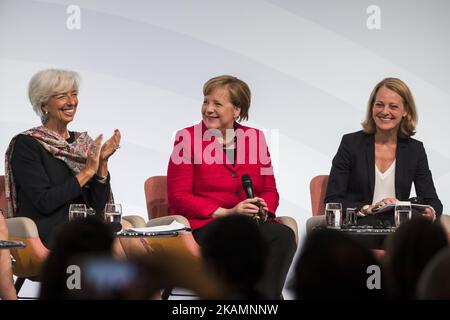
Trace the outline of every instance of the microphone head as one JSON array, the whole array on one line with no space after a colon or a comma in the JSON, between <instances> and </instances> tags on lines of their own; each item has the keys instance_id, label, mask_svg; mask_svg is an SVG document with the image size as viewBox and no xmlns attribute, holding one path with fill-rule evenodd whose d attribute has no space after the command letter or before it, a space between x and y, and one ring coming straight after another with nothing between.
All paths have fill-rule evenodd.
<instances>
[{"instance_id":1,"label":"microphone head","mask_svg":"<svg viewBox=\"0 0 450 320\"><path fill-rule=\"evenodd\" d=\"M244 176L243 174L241 178L242 184L243 186L250 185L250 186L252 185L252 181L250 176L248 174L244 174Z\"/></svg>"},{"instance_id":2,"label":"microphone head","mask_svg":"<svg viewBox=\"0 0 450 320\"><path fill-rule=\"evenodd\" d=\"M248 174L244 174L241 178L243 188L248 198L252 198L254 197L253 192L252 181L249 175Z\"/></svg>"}]
</instances>

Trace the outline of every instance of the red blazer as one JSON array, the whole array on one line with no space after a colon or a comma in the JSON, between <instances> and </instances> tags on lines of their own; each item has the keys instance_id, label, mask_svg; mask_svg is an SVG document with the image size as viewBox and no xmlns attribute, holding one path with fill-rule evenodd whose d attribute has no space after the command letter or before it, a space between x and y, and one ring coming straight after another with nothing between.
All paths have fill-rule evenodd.
<instances>
[{"instance_id":1,"label":"red blazer","mask_svg":"<svg viewBox=\"0 0 450 320\"><path fill-rule=\"evenodd\" d=\"M169 205L173 213L185 216L190 222L192 229L201 228L213 220L211 215L218 207L231 208L247 197L241 184L241 175L248 174L252 178L254 195L263 198L266 202L273 218L279 203L279 199L267 145L262 131L252 128L236 124L237 140L237 162L234 167L228 160L219 142L213 137L209 140L202 137L207 129L203 122L181 130L176 135L174 147L168 167L167 178L167 188ZM211 155L217 161L211 162Z\"/></svg>"}]
</instances>

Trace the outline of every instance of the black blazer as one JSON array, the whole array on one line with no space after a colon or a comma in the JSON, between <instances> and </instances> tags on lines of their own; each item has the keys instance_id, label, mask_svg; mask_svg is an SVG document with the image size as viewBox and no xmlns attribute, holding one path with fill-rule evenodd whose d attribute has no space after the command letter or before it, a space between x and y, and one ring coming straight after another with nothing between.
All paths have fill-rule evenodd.
<instances>
[{"instance_id":1,"label":"black blazer","mask_svg":"<svg viewBox=\"0 0 450 320\"><path fill-rule=\"evenodd\" d=\"M358 208L366 204L372 204L375 182L375 140L374 135L365 134L362 130L354 133L344 135L336 155L333 160L325 198L325 202L341 202L344 210L349 207L354 207ZM429 168L426 153L422 142L411 138L398 138L396 154L395 181L396 198L400 200L409 200L412 183L414 182L417 196L423 198L425 202L433 207L438 215L442 214L443 206L437 195Z\"/></svg>"},{"instance_id":2,"label":"black blazer","mask_svg":"<svg viewBox=\"0 0 450 320\"><path fill-rule=\"evenodd\" d=\"M24 135L18 135L14 144L11 161L11 166L16 187L17 201L17 216L27 217L33 220L36 224L41 240L47 247L51 248L54 234L58 226L67 221L70 203L85 203L93 208L98 212L102 212L110 194L109 174L107 183L103 184L93 178L85 187L81 188L74 174L63 161L55 158L38 142L34 138ZM75 137L71 131L71 140Z\"/></svg>"}]
</instances>

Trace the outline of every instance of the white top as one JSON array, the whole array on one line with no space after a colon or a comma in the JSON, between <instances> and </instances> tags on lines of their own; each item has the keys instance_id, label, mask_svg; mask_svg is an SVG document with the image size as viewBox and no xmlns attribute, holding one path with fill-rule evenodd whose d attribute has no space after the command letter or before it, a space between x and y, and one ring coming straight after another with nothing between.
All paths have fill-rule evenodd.
<instances>
[{"instance_id":1,"label":"white top","mask_svg":"<svg viewBox=\"0 0 450 320\"><path fill-rule=\"evenodd\" d=\"M390 167L382 174L375 163L375 183L373 199L372 205L386 198L396 198L395 187L395 165L396 161L394 160Z\"/></svg>"}]
</instances>

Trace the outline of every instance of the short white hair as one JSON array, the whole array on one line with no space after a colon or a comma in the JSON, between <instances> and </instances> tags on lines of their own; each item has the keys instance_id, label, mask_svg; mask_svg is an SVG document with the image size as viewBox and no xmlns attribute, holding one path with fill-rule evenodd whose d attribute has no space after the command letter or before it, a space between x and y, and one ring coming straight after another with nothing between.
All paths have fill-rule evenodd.
<instances>
[{"instance_id":1,"label":"short white hair","mask_svg":"<svg viewBox=\"0 0 450 320\"><path fill-rule=\"evenodd\" d=\"M73 89L78 91L80 78L77 72L60 69L47 69L39 72L34 75L29 82L28 93L29 99L35 112L41 119L42 123L45 123L46 118L42 110L42 105L48 102L51 96L60 93Z\"/></svg>"}]
</instances>

